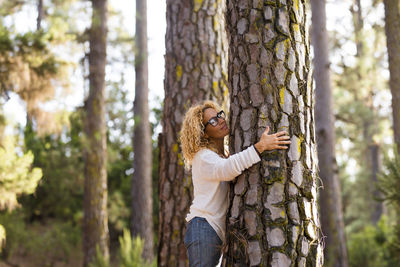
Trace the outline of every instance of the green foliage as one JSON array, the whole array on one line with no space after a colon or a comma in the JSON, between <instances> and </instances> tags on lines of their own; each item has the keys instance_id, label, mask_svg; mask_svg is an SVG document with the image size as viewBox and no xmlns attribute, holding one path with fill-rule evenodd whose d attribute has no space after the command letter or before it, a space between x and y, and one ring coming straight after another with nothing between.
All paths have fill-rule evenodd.
<instances>
[{"instance_id":1,"label":"green foliage","mask_svg":"<svg viewBox=\"0 0 400 267\"><path fill-rule=\"evenodd\" d=\"M140 237L137 237L132 240L130 233L130 231L125 228L123 230L123 235L119 237L119 243L120 247L118 253L119 266L124 267L141 267L145 266L150 267L156 267L157 265L156 258L150 263L145 260L142 256L143 252L144 242ZM96 246L96 256L92 263L89 264L89 267L109 267L110 265L109 259L102 254L99 246Z\"/></svg>"},{"instance_id":2,"label":"green foliage","mask_svg":"<svg viewBox=\"0 0 400 267\"><path fill-rule=\"evenodd\" d=\"M55 40L53 32L44 30L27 31L22 33L14 32L12 27L5 27L0 17L0 64L2 67L0 74L0 92L6 95L10 91L16 93L26 104L27 113L29 114L29 120L36 122L35 126L39 131L39 133L51 133L57 130L60 131L62 122L57 111L48 111L43 109L42 105L56 97L56 90L61 95L67 95L70 81L67 77L69 73L72 64L64 60L53 51L60 40Z\"/></svg>"},{"instance_id":3,"label":"green foliage","mask_svg":"<svg viewBox=\"0 0 400 267\"><path fill-rule=\"evenodd\" d=\"M151 263L146 262L142 257L143 249L144 245L144 241L138 236L133 240L132 239L129 230L125 229L123 231L123 235L119 237L120 249L120 254L119 252L120 260L120 267L143 267L141 266L157 267L156 260Z\"/></svg>"},{"instance_id":4,"label":"green foliage","mask_svg":"<svg viewBox=\"0 0 400 267\"><path fill-rule=\"evenodd\" d=\"M84 183L83 170L83 161L81 149L81 145L82 119L80 109L70 115L70 129L65 132L60 136L56 135L38 136L29 125L25 128L24 137L26 149L32 151L34 155L34 166L40 167L43 172L43 177L42 182L38 187L35 196L31 196L20 198L27 215L31 219L57 218L70 221L72 218L81 219L82 203Z\"/></svg>"},{"instance_id":5,"label":"green foliage","mask_svg":"<svg viewBox=\"0 0 400 267\"><path fill-rule=\"evenodd\" d=\"M119 232L123 230L124 228L129 227L129 221L130 211L128 203L124 200L124 196L120 190L115 190L109 195L108 206L108 215L109 223L112 224L115 229Z\"/></svg>"},{"instance_id":6,"label":"green foliage","mask_svg":"<svg viewBox=\"0 0 400 267\"><path fill-rule=\"evenodd\" d=\"M365 226L360 232L354 233L350 233L348 236L349 263L351 267L357 267L361 266L368 267L399 267L396 253L393 246L393 236L392 234L396 227L398 228L398 226L389 224L390 222L386 216L382 216L377 226L369 225Z\"/></svg>"},{"instance_id":7,"label":"green foliage","mask_svg":"<svg viewBox=\"0 0 400 267\"><path fill-rule=\"evenodd\" d=\"M110 267L109 259L103 255L99 246L100 245L96 245L96 255L93 261L94 262L89 263L89 267Z\"/></svg>"},{"instance_id":8,"label":"green foliage","mask_svg":"<svg viewBox=\"0 0 400 267\"><path fill-rule=\"evenodd\" d=\"M384 56L386 52L384 31L377 21L371 22L367 15L359 21L357 17L358 12L352 11L354 31L344 31L336 28L330 33L332 49L332 67L333 93L335 117L336 148L342 186L344 220L347 232L355 233L361 230L370 223L376 202L372 195L376 194L376 187L372 179L372 166L371 145L379 145L380 152L387 150L387 136L391 129L390 115L382 100L387 95L388 89L387 80L384 74L386 61ZM350 6L360 2L363 15L372 12L375 8L365 1L348 2ZM356 51L351 51L342 47L351 45Z\"/></svg>"},{"instance_id":9,"label":"green foliage","mask_svg":"<svg viewBox=\"0 0 400 267\"><path fill-rule=\"evenodd\" d=\"M39 223L27 224L21 209L13 212L4 212L0 214L0 222L6 230L7 236L7 242L1 257L8 259L9 258L23 256L28 258L38 266L53 266L55 262L61 261L68 262L72 255L76 255L76 246L79 248L81 241L81 230L78 225L74 225L69 222L65 222L53 220L48 220L45 224Z\"/></svg>"},{"instance_id":10,"label":"green foliage","mask_svg":"<svg viewBox=\"0 0 400 267\"><path fill-rule=\"evenodd\" d=\"M378 236L377 229L373 226L370 225L365 227L362 231L354 234L350 236L348 244L349 256L349 262L351 267L357 267L361 266L368 267L379 267L383 260L383 251L381 245L377 242Z\"/></svg>"},{"instance_id":11,"label":"green foliage","mask_svg":"<svg viewBox=\"0 0 400 267\"><path fill-rule=\"evenodd\" d=\"M21 8L24 3L24 1L1 1L0 8L0 17L4 17L10 14L10 13L14 13L21 9Z\"/></svg>"},{"instance_id":12,"label":"green foliage","mask_svg":"<svg viewBox=\"0 0 400 267\"><path fill-rule=\"evenodd\" d=\"M131 176L133 152L130 133L132 132L132 125L131 120L133 115L129 108L129 101L127 97L127 91L122 89L123 83L123 78L118 82L110 83L107 98L107 120L108 124L107 141L107 149L108 163L107 167L108 175L108 188L109 192L108 211L110 228L114 228L117 232L121 233L123 229L129 225L130 206L130 200Z\"/></svg>"},{"instance_id":13,"label":"green foliage","mask_svg":"<svg viewBox=\"0 0 400 267\"><path fill-rule=\"evenodd\" d=\"M21 156L16 151L14 138L7 136L4 139L0 148L0 209L8 209L10 210L14 208L18 205L17 196L24 194L32 194L35 190L39 181L42 177L42 170L39 168L30 169L33 161L33 154L29 151Z\"/></svg>"},{"instance_id":14,"label":"green foliage","mask_svg":"<svg viewBox=\"0 0 400 267\"><path fill-rule=\"evenodd\" d=\"M3 227L0 223L0 253L1 253L4 246L5 246L6 240L6 234L4 226Z\"/></svg>"},{"instance_id":15,"label":"green foliage","mask_svg":"<svg viewBox=\"0 0 400 267\"><path fill-rule=\"evenodd\" d=\"M384 163L384 171L379 175L378 182L378 186L383 195L382 200L386 201L388 205L392 211L393 217L392 221L394 222L392 229L392 237L390 241L390 246L388 251L392 257L390 258L400 263L400 156L397 150L395 145L394 147L394 157L392 158L385 156Z\"/></svg>"},{"instance_id":16,"label":"green foliage","mask_svg":"<svg viewBox=\"0 0 400 267\"><path fill-rule=\"evenodd\" d=\"M383 199L391 203L396 206L397 209L400 213L400 155L395 151L393 160L386 156L384 162L384 164L386 171L381 173L379 180L379 188L384 195ZM393 148L396 150L396 147Z\"/></svg>"}]
</instances>

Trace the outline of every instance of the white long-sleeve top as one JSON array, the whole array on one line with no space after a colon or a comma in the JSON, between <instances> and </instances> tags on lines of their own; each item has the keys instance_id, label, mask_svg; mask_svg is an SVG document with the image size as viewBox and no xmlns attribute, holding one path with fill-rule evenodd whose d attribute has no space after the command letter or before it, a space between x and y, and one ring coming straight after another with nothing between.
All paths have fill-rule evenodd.
<instances>
[{"instance_id":1,"label":"white long-sleeve top","mask_svg":"<svg viewBox=\"0 0 400 267\"><path fill-rule=\"evenodd\" d=\"M225 224L226 214L229 202L228 195L228 181L230 181L242 173L242 171L248 168L261 160L253 145L246 149L225 159L221 157L216 153L209 149L203 149L197 152L192 162L192 178L194 190L194 197L189 212L186 217L187 223L196 216L205 218L209 224L210 224L224 243L225 237Z\"/></svg>"}]
</instances>

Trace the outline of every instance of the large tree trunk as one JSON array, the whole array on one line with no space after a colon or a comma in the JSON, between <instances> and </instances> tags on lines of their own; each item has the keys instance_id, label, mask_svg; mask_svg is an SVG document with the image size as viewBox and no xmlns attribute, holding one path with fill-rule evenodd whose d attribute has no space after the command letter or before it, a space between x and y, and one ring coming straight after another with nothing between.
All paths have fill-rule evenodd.
<instances>
[{"instance_id":1,"label":"large tree trunk","mask_svg":"<svg viewBox=\"0 0 400 267\"><path fill-rule=\"evenodd\" d=\"M227 242L223 265L235 266L322 266L323 257L317 199L318 158L316 154L314 124L314 107L309 55L310 49L306 20L305 4L301 1L273 1L229 0L227 14L229 38L229 62L228 66L231 103L230 127L231 131L230 148L232 153L238 152L255 143L269 124L273 133L284 129L291 135L291 143L289 151L274 151L263 154L261 163L254 165L238 177L231 187L230 206L228 211Z\"/></svg>"},{"instance_id":2,"label":"large tree trunk","mask_svg":"<svg viewBox=\"0 0 400 267\"><path fill-rule=\"evenodd\" d=\"M390 79L389 83L392 96L393 127L394 133L394 139L397 146L397 150L400 155L400 66L400 4L399 0L384 0L385 10L385 27L387 42L388 53L389 63Z\"/></svg>"},{"instance_id":3,"label":"large tree trunk","mask_svg":"<svg viewBox=\"0 0 400 267\"><path fill-rule=\"evenodd\" d=\"M135 55L135 71L136 75L135 84L134 118L135 123L133 137L134 158L133 165L134 171L132 179L131 194L132 207L131 218L131 227L133 236L139 236L145 240L143 254L145 259L152 261L154 257L152 203L152 178L151 174L152 164L152 155L151 132L149 120L148 95L148 60L147 37L147 7L146 0L136 0L136 30L135 39L137 49Z\"/></svg>"},{"instance_id":4,"label":"large tree trunk","mask_svg":"<svg viewBox=\"0 0 400 267\"><path fill-rule=\"evenodd\" d=\"M319 172L323 185L323 189L319 193L321 221L322 230L325 236L325 249L324 254L325 266L344 267L348 267L348 261L342 209L341 194L338 172L335 155L335 137L334 118L332 108L332 91L331 87L329 54L328 35L326 28L326 15L325 0L311 0L312 14L312 42L314 49L314 76L316 84L316 94L315 117L316 132L318 153Z\"/></svg>"},{"instance_id":5,"label":"large tree trunk","mask_svg":"<svg viewBox=\"0 0 400 267\"><path fill-rule=\"evenodd\" d=\"M158 266L187 266L186 249L183 242L186 224L185 219L193 197L193 191L190 173L184 170L183 161L178 135L185 112L193 104L206 99L212 99L223 104L227 99L228 90L225 84L226 80L227 48L223 17L224 1L217 0L201 1L179 1L167 0L167 21L165 65L166 69L164 86L165 94L162 125L163 130L159 137L160 156L159 183L160 204L159 223Z\"/></svg>"},{"instance_id":6,"label":"large tree trunk","mask_svg":"<svg viewBox=\"0 0 400 267\"><path fill-rule=\"evenodd\" d=\"M96 246L99 246L101 253L108 258L109 252L108 246L109 240L107 206L107 174L106 163L107 165L106 140L105 105L105 74L106 56L107 16L107 0L93 0L92 3L93 10L91 31L90 29L89 78L90 88L88 97L85 103L85 109L86 113L85 122L85 130L86 140L84 156L85 160L84 210L83 240L84 258L84 265L87 266L94 258L96 254Z\"/></svg>"}]
</instances>

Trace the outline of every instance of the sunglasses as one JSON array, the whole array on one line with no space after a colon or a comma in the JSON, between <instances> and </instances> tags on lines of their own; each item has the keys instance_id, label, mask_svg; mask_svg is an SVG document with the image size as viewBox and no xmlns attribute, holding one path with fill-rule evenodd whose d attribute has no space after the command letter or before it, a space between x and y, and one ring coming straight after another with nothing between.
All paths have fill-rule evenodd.
<instances>
[{"instance_id":1,"label":"sunglasses","mask_svg":"<svg viewBox=\"0 0 400 267\"><path fill-rule=\"evenodd\" d=\"M204 126L204 130L208 124L210 124L214 127L218 125L218 119L221 118L222 118L224 121L226 116L223 110L222 110L216 114L218 115L209 119L211 120L209 120Z\"/></svg>"}]
</instances>

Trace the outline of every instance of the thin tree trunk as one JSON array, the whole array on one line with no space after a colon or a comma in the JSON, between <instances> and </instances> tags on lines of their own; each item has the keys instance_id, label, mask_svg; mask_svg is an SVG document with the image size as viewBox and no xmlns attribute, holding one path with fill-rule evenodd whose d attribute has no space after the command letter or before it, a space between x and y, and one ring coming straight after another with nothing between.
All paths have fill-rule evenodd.
<instances>
[{"instance_id":1,"label":"thin tree trunk","mask_svg":"<svg viewBox=\"0 0 400 267\"><path fill-rule=\"evenodd\" d=\"M375 207L372 208L372 212L371 217L372 223L376 225L378 222L383 212L383 203L377 199L382 199L382 197L381 193L378 189L378 174L380 170L381 165L380 154L380 148L379 144L374 143L369 146L369 147L371 158L372 167L371 172L372 170L371 177L372 175L373 192L372 196L375 201Z\"/></svg>"},{"instance_id":2,"label":"thin tree trunk","mask_svg":"<svg viewBox=\"0 0 400 267\"><path fill-rule=\"evenodd\" d=\"M213 99L220 103L226 102L228 90L225 84L227 74L226 70L227 58L227 48L223 17L224 1L219 0L199 1L179 1L167 0L167 21L165 67L166 67L164 88L165 94L162 125L163 130L159 137L160 159L159 175L160 179L159 186L160 201L159 224L158 266L188 266L186 251L183 241L186 225L185 218L188 212L193 196L193 191L190 173L184 170L182 154L179 142L179 133L184 114L192 104L208 99Z\"/></svg>"},{"instance_id":3,"label":"thin tree trunk","mask_svg":"<svg viewBox=\"0 0 400 267\"><path fill-rule=\"evenodd\" d=\"M356 40L356 44L357 52L356 56L360 57L363 53L364 47L363 49L362 35L363 27L364 27L362 11L361 0L355 0L355 2L352 8L352 11L354 20Z\"/></svg>"},{"instance_id":4,"label":"thin tree trunk","mask_svg":"<svg viewBox=\"0 0 400 267\"><path fill-rule=\"evenodd\" d=\"M231 154L238 152L255 143L259 139L268 124L273 132L285 130L291 135L291 145L288 151L272 151L263 154L261 163L254 165L238 177L231 187L230 206L228 211L227 242L223 265L228 266L312 266L322 266L323 257L317 199L318 158L316 153L314 123L314 107L309 56L310 48L306 23L305 3L301 1L276 1L228 0L227 20L229 40L229 84L231 100L230 135Z\"/></svg>"},{"instance_id":5,"label":"thin tree trunk","mask_svg":"<svg viewBox=\"0 0 400 267\"><path fill-rule=\"evenodd\" d=\"M132 203L131 226L133 236L139 236L145 240L143 254L145 259L152 261L154 257L152 203L152 178L151 174L152 164L152 155L151 132L149 120L148 95L148 60L147 37L147 7L146 0L136 0L136 34L135 38L137 50L135 54L135 70L136 76L134 108L134 115L135 121L133 138L134 158L133 165L134 171L132 179L131 194Z\"/></svg>"},{"instance_id":6,"label":"thin tree trunk","mask_svg":"<svg viewBox=\"0 0 400 267\"><path fill-rule=\"evenodd\" d=\"M92 3L93 12L92 17L92 24L89 37L90 46L89 61L89 78L90 88L88 97L85 103L85 109L86 113L85 122L85 129L86 141L84 155L85 165L84 206L83 245L84 255L84 265L87 266L93 260L96 255L96 246L98 246L102 254L108 259L109 253L109 239L107 207L107 172L106 167L107 159L105 111L105 76L106 54L107 18L107 0L93 0Z\"/></svg>"},{"instance_id":7,"label":"thin tree trunk","mask_svg":"<svg viewBox=\"0 0 400 267\"><path fill-rule=\"evenodd\" d=\"M37 30L40 30L41 28L41 22L43 18L44 14L43 4L43 0L38 0L38 4L37 5L38 9L37 24Z\"/></svg>"},{"instance_id":8,"label":"thin tree trunk","mask_svg":"<svg viewBox=\"0 0 400 267\"><path fill-rule=\"evenodd\" d=\"M319 198L322 230L325 236L325 248L324 252L325 266L344 267L348 267L348 261L342 208L341 193L335 154L335 137L334 118L332 108L332 89L331 89L328 35L326 28L326 13L325 0L311 0L312 14L312 42L314 49L314 76L316 84L316 94L315 117L317 144L318 152L319 172L323 185L323 190L320 191Z\"/></svg>"},{"instance_id":9,"label":"thin tree trunk","mask_svg":"<svg viewBox=\"0 0 400 267\"><path fill-rule=\"evenodd\" d=\"M376 184L377 179L376 175L379 170L379 154L379 150L374 149L375 144L372 136L377 132L377 123L373 120L376 120L376 111L373 105L373 88L363 88L368 91L363 100L367 109L371 111L371 117L364 116L361 127L362 127L362 132L364 147L363 146L364 156L364 160L362 163L365 167L366 174L365 177L368 177L367 186L368 194L379 197L379 193ZM357 74L360 80L365 78L366 72L366 54L363 44L365 42L365 38L363 37L364 27L362 12L362 5L361 0L355 0L352 10L353 17L355 41L357 49L357 53L356 55L358 62ZM372 206L369 216L372 223L376 225L383 211L383 203L373 198L369 198L365 200L368 206ZM355 91L355 95L357 99L359 93Z\"/></svg>"},{"instance_id":10,"label":"thin tree trunk","mask_svg":"<svg viewBox=\"0 0 400 267\"><path fill-rule=\"evenodd\" d=\"M387 42L388 53L389 63L390 79L389 83L392 96L393 127L394 133L394 139L397 146L397 151L400 155L400 66L400 4L399 0L384 0L385 10L385 27Z\"/></svg>"}]
</instances>

